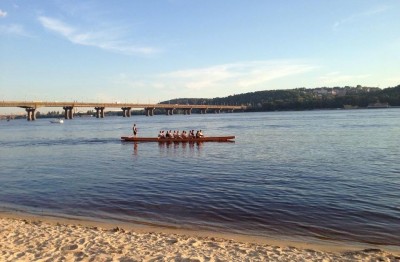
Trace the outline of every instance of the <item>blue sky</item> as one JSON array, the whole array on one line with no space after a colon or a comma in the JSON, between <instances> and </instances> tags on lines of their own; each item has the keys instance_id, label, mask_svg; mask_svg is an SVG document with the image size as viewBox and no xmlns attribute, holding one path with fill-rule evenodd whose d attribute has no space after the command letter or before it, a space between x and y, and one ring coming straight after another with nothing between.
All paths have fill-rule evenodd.
<instances>
[{"instance_id":1,"label":"blue sky","mask_svg":"<svg viewBox=\"0 0 400 262\"><path fill-rule=\"evenodd\" d=\"M0 100L17 100L117 102L157 103L164 100L180 97L218 97L261 90L285 89L301 87L312 88L323 86L377 86L383 88L400 84L400 1L365 0L305 1L245 0L198 1L192 0L108 1L54 0L30 1L0 0Z\"/></svg>"}]
</instances>

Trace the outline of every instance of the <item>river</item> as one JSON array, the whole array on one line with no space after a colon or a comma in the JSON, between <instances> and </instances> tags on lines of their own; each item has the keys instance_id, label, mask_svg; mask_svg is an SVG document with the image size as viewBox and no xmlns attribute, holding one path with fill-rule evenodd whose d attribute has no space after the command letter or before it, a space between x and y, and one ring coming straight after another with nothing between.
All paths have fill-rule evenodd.
<instances>
[{"instance_id":1,"label":"river","mask_svg":"<svg viewBox=\"0 0 400 262\"><path fill-rule=\"evenodd\" d=\"M92 118L76 118L52 125L47 118L29 122L25 120L0 121L0 210L69 217L86 218L137 224L150 224L169 227L206 230L258 236L274 236L322 239L400 247L400 109L378 109L374 110L337 110L294 112L234 113L198 115L146 116ZM120 142L120 135L130 135L133 123L137 124L140 136L156 136L160 130L202 130L206 136L236 135L235 143L171 144Z\"/></svg>"}]
</instances>

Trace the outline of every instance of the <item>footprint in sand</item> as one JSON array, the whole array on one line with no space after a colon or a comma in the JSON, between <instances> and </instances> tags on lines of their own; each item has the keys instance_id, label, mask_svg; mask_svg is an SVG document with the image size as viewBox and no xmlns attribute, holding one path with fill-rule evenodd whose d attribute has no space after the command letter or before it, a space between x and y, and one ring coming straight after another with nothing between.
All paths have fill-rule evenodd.
<instances>
[{"instance_id":1,"label":"footprint in sand","mask_svg":"<svg viewBox=\"0 0 400 262\"><path fill-rule=\"evenodd\" d=\"M173 244L177 243L179 241L177 239L171 238L172 239L167 239L166 241L167 243L172 245Z\"/></svg>"},{"instance_id":2,"label":"footprint in sand","mask_svg":"<svg viewBox=\"0 0 400 262\"><path fill-rule=\"evenodd\" d=\"M68 245L63 247L62 250L66 251L70 251L75 250L79 247L78 246L77 244L71 244L73 245Z\"/></svg>"}]
</instances>

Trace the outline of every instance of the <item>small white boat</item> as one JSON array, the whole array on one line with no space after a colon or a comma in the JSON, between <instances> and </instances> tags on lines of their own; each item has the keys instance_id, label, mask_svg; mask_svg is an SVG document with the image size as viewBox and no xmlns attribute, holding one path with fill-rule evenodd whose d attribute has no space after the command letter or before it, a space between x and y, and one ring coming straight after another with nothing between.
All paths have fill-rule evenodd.
<instances>
[{"instance_id":1,"label":"small white boat","mask_svg":"<svg viewBox=\"0 0 400 262\"><path fill-rule=\"evenodd\" d=\"M64 121L63 119L54 119L49 122L53 123L57 123L61 124L65 122Z\"/></svg>"}]
</instances>

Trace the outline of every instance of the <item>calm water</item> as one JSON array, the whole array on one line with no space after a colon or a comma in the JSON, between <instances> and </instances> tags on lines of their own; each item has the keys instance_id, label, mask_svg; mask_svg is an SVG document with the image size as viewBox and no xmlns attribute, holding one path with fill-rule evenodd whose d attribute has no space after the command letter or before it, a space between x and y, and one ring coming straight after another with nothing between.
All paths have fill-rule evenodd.
<instances>
[{"instance_id":1,"label":"calm water","mask_svg":"<svg viewBox=\"0 0 400 262\"><path fill-rule=\"evenodd\" d=\"M370 110L253 113L158 116L151 117L135 116L131 118L109 117L104 119L80 118L65 121L63 125L51 124L45 118L30 123L25 120L0 121L0 209L78 217L86 217L136 223L146 223L183 228L192 228L264 236L293 236L377 244L400 246L400 109ZM130 134L133 122L137 123L140 136L156 136L160 129L203 129L206 135L237 135L236 143L219 143L159 145L155 143L124 143L119 140L120 136Z\"/></svg>"}]
</instances>

